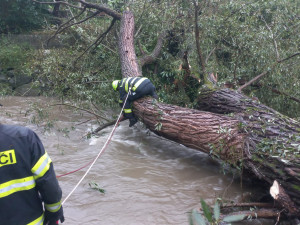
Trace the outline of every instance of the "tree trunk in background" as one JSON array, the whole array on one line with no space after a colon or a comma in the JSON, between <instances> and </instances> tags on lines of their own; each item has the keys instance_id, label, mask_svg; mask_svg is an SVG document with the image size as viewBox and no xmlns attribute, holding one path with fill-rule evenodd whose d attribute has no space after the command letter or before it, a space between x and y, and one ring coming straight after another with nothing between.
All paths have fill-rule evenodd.
<instances>
[{"instance_id":1,"label":"tree trunk in background","mask_svg":"<svg viewBox=\"0 0 300 225\"><path fill-rule=\"evenodd\" d=\"M58 17L59 16L59 12L60 4L55 4L52 12L52 15ZM57 0L54 1L56 2Z\"/></svg>"},{"instance_id":2,"label":"tree trunk in background","mask_svg":"<svg viewBox=\"0 0 300 225\"><path fill-rule=\"evenodd\" d=\"M196 110L160 103L149 97L143 98L138 100L133 103L133 109L134 113L150 130L159 135L189 147L202 151L237 167L246 169L250 171L255 175L266 182L271 185L275 179L280 183L290 197L297 205L290 204L289 213L300 216L298 210L300 207L300 180L299 143L300 124L295 121L285 117L273 110L252 100L243 95L228 89L223 90L207 91L202 91L198 101L198 108L204 111ZM141 76L141 70L138 65L134 49L134 21L132 12L125 11L121 21L121 26L119 46L123 77L134 76ZM223 115L227 113L236 113L231 115Z\"/></svg>"},{"instance_id":3,"label":"tree trunk in background","mask_svg":"<svg viewBox=\"0 0 300 225\"><path fill-rule=\"evenodd\" d=\"M121 64L122 75L123 77L142 76L142 73L139 67L137 58L135 53L134 42L134 17L133 13L129 11L125 11L121 19L120 29L119 46L119 52Z\"/></svg>"}]
</instances>

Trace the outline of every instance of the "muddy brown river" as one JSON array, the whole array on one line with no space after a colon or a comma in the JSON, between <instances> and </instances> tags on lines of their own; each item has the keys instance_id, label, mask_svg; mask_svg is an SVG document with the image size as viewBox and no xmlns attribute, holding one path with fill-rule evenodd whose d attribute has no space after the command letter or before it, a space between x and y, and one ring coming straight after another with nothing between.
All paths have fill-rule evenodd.
<instances>
[{"instance_id":1,"label":"muddy brown river","mask_svg":"<svg viewBox=\"0 0 300 225\"><path fill-rule=\"evenodd\" d=\"M234 180L232 174L222 172L222 166L205 154L159 137L147 131L140 122L133 128L128 128L128 121L124 121L116 130L106 150L97 161L87 176L76 190L64 204L65 224L113 225L117 224L128 225L188 225L188 213L194 208L200 207L200 199L203 198L208 204L213 204L218 197L229 199L236 201L240 200L242 193L250 191L245 186L242 191L238 179ZM89 130L98 126L87 120L92 119L91 115L75 112L59 106L53 107L50 113L56 124L61 130L69 130L69 137L65 137L65 132L54 129L45 132L43 126L34 124L30 121L38 120L26 111L36 104L53 103L58 102L54 99L38 97L6 97L0 99L0 103L4 105L0 109L0 123L21 125L29 127L38 134L51 158L57 175L64 174L79 168L95 158L105 142L113 127L109 127L99 133L99 137L88 139L83 138ZM84 174L87 168L78 172L59 178L59 182L63 191L63 199L67 196ZM105 190L105 194L91 188L90 184L96 185Z\"/></svg>"}]
</instances>

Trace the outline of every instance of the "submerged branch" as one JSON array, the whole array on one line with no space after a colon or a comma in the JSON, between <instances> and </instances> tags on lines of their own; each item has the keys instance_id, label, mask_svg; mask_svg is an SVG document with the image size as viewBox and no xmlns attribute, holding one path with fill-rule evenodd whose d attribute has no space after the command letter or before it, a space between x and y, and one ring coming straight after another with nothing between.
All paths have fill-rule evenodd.
<instances>
[{"instance_id":1,"label":"submerged branch","mask_svg":"<svg viewBox=\"0 0 300 225\"><path fill-rule=\"evenodd\" d=\"M97 119L100 118L104 120L108 121L110 120L106 118L91 111L86 109L82 108L72 105L64 103L56 103L58 104L54 104L50 106L57 106L62 105L60 106L65 106L77 109L83 111L84 111L95 116Z\"/></svg>"}]
</instances>

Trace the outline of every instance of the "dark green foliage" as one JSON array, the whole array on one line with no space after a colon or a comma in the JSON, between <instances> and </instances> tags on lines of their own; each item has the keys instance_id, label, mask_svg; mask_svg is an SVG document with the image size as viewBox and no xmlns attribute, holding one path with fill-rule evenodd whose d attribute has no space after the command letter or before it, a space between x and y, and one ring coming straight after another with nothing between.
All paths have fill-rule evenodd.
<instances>
[{"instance_id":1,"label":"dark green foliage","mask_svg":"<svg viewBox=\"0 0 300 225\"><path fill-rule=\"evenodd\" d=\"M209 207L203 199L201 199L201 204L203 212L205 216L208 221L208 222L212 223L213 219L212 213L210 208Z\"/></svg>"},{"instance_id":2,"label":"dark green foliage","mask_svg":"<svg viewBox=\"0 0 300 225\"><path fill-rule=\"evenodd\" d=\"M258 97L261 102L291 117L299 117L299 103L293 101L286 96L275 94L271 90L276 89L293 97L300 96L300 92L299 60L299 56L293 58L272 68L278 59L283 59L299 51L299 24L296 19L299 14L299 2L293 1L279 0L281 1L253 1L249 2L239 1L225 1L222 3L214 3L212 0L210 6L205 8L204 12L199 18L199 26L202 32L201 43L204 52L210 52L213 48L217 48L214 53L207 62L207 71L212 71L218 74L218 82L221 87L226 81L234 84L236 89L237 87L266 71L270 72L257 82L244 90L247 95Z\"/></svg>"},{"instance_id":3,"label":"dark green foliage","mask_svg":"<svg viewBox=\"0 0 300 225\"><path fill-rule=\"evenodd\" d=\"M0 68L5 71L10 69L14 69L21 70L26 62L28 62L33 53L31 48L29 47L30 46L11 43L8 39L3 38L0 42Z\"/></svg>"},{"instance_id":4,"label":"dark green foliage","mask_svg":"<svg viewBox=\"0 0 300 225\"><path fill-rule=\"evenodd\" d=\"M221 216L220 209L219 200L221 199L217 199L214 206L213 211L212 210L202 198L201 203L202 210L200 211L193 209L190 215L189 220L190 225L208 225L231 224L231 222L237 222L242 221L247 217L247 219L251 219L251 217L248 217L244 214L238 214L234 215L226 216L222 219L219 217Z\"/></svg>"},{"instance_id":5,"label":"dark green foliage","mask_svg":"<svg viewBox=\"0 0 300 225\"><path fill-rule=\"evenodd\" d=\"M35 3L31 0L0 0L0 33L18 33L32 30L41 28L45 21L45 17L49 17L49 13L47 10L47 6Z\"/></svg>"}]
</instances>

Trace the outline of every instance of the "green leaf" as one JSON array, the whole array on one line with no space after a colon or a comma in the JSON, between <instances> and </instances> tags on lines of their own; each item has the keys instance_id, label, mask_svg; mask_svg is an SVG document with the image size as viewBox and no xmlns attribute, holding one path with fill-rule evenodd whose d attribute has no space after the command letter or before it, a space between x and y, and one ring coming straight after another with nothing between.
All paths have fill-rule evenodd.
<instances>
[{"instance_id":1,"label":"green leaf","mask_svg":"<svg viewBox=\"0 0 300 225\"><path fill-rule=\"evenodd\" d=\"M210 223L213 221L212 214L209 207L203 199L201 199L201 203L204 214L207 219Z\"/></svg>"},{"instance_id":2,"label":"green leaf","mask_svg":"<svg viewBox=\"0 0 300 225\"><path fill-rule=\"evenodd\" d=\"M216 202L214 208L214 217L216 221L218 221L220 216L220 207L218 202Z\"/></svg>"},{"instance_id":3,"label":"green leaf","mask_svg":"<svg viewBox=\"0 0 300 225\"><path fill-rule=\"evenodd\" d=\"M105 190L101 188L100 188L98 184L94 182L90 182L89 185L93 190L96 190L102 193L105 193Z\"/></svg>"},{"instance_id":4,"label":"green leaf","mask_svg":"<svg viewBox=\"0 0 300 225\"><path fill-rule=\"evenodd\" d=\"M193 225L202 225L206 225L205 219L203 217L199 212L196 211L198 210L193 209L191 217L192 217L192 221L191 221ZM195 224L194 223L195 221Z\"/></svg>"},{"instance_id":5,"label":"green leaf","mask_svg":"<svg viewBox=\"0 0 300 225\"><path fill-rule=\"evenodd\" d=\"M242 221L247 215L242 214L240 215L235 215L227 216L222 220L225 222L233 222Z\"/></svg>"}]
</instances>

